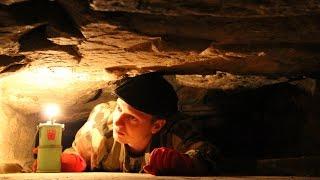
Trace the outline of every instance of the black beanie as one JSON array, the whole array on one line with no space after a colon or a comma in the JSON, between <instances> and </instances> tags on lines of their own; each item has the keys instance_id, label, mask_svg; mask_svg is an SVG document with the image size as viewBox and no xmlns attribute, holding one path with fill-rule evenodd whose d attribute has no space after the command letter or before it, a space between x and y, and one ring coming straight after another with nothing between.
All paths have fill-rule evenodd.
<instances>
[{"instance_id":1,"label":"black beanie","mask_svg":"<svg viewBox=\"0 0 320 180\"><path fill-rule=\"evenodd\" d=\"M163 118L167 117L176 113L178 109L177 106L178 99L175 91L171 84L166 80L165 80L161 74L152 72L154 73L148 73L140 75L124 80L115 90L115 94L121 99L136 109L151 115Z\"/></svg>"}]
</instances>

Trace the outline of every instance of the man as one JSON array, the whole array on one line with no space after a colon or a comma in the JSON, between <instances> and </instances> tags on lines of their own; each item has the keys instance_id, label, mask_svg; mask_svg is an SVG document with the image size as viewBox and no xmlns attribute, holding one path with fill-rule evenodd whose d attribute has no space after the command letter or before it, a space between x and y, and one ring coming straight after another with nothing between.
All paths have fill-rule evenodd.
<instances>
[{"instance_id":1,"label":"man","mask_svg":"<svg viewBox=\"0 0 320 180\"><path fill-rule=\"evenodd\" d=\"M216 172L218 155L216 148L209 143L203 140L200 135L193 127L188 118L178 113L177 103L178 99L174 89L159 73L146 73L127 80L115 89L115 93L118 98L116 102L110 102L97 105L91 113L88 120L77 133L75 139L71 148L65 150L61 157L62 163L62 171L67 171L80 172L85 170L133 172L144 172L156 175L204 175Z\"/></svg>"}]
</instances>

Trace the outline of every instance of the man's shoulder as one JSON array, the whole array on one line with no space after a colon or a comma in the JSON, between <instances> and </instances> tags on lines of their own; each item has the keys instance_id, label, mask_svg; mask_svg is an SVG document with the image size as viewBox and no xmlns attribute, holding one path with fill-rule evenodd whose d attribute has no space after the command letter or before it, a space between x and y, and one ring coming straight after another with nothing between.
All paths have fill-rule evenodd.
<instances>
[{"instance_id":1,"label":"man's shoulder","mask_svg":"<svg viewBox=\"0 0 320 180\"><path fill-rule=\"evenodd\" d=\"M92 120L95 121L99 120L100 119L106 119L113 111L116 105L116 101L108 101L108 102L97 104L93 109L90 114L88 121Z\"/></svg>"},{"instance_id":2,"label":"man's shoulder","mask_svg":"<svg viewBox=\"0 0 320 180\"><path fill-rule=\"evenodd\" d=\"M90 114L87 121L78 131L76 136L76 140L78 138L87 136L88 137L86 138L91 140L92 133L97 132L94 130L98 130L101 135L103 135L112 130L112 124L111 115L113 111L115 105L115 101L107 101L109 102L97 104L93 109Z\"/></svg>"}]
</instances>

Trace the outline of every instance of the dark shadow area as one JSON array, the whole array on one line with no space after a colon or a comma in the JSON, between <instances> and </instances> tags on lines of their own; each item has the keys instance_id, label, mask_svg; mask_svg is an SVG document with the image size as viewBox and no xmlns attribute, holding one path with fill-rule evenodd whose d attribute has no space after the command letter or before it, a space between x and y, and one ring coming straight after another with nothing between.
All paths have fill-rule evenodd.
<instances>
[{"instance_id":1,"label":"dark shadow area","mask_svg":"<svg viewBox=\"0 0 320 180\"><path fill-rule=\"evenodd\" d=\"M20 51L30 51L47 49L55 47L56 45L47 39L46 32L46 26L48 25L43 25L34 29L28 33L23 35L19 40L20 47Z\"/></svg>"},{"instance_id":2,"label":"dark shadow area","mask_svg":"<svg viewBox=\"0 0 320 180\"><path fill-rule=\"evenodd\" d=\"M68 148L71 147L72 147L72 143L77 132L87 120L87 119L83 120L79 120L70 122L65 122L65 128L63 133L62 142L63 150Z\"/></svg>"},{"instance_id":3,"label":"dark shadow area","mask_svg":"<svg viewBox=\"0 0 320 180\"><path fill-rule=\"evenodd\" d=\"M0 55L0 66L3 66L8 65L12 63L20 62L20 61L24 60L24 56L14 56Z\"/></svg>"},{"instance_id":4,"label":"dark shadow area","mask_svg":"<svg viewBox=\"0 0 320 180\"><path fill-rule=\"evenodd\" d=\"M77 29L77 27L69 15L56 1L40 0L31 0L33 1L28 1L14 4L8 7L8 11L9 9L10 14L15 20L19 24L32 24L36 23L47 22L51 26L55 27L55 28L72 36L79 37L83 37L82 33Z\"/></svg>"},{"instance_id":5,"label":"dark shadow area","mask_svg":"<svg viewBox=\"0 0 320 180\"><path fill-rule=\"evenodd\" d=\"M218 92L212 92L207 97L207 103L211 103L218 107L220 113L219 117L205 117L201 118L204 135L212 142L219 147L225 159L222 169L225 173L249 175L307 175L303 170L295 172L298 168L290 165L290 163L295 164L300 163L303 167L300 157L311 157L320 155L320 140L318 135L314 135L320 130L319 114L319 110L313 108L319 106L319 93L312 96L294 85L287 83L283 83L275 85L262 87L255 90L250 90L243 92L232 93ZM264 169L260 171L259 167L265 165L258 160L265 160L268 159L278 159L278 162L285 160L290 162L268 170ZM314 158L305 162L305 169L311 168L315 165L310 163ZM219 124L214 123L218 119L222 119ZM313 172L313 175L319 175L319 172ZM313 133L313 137L309 136Z\"/></svg>"}]
</instances>

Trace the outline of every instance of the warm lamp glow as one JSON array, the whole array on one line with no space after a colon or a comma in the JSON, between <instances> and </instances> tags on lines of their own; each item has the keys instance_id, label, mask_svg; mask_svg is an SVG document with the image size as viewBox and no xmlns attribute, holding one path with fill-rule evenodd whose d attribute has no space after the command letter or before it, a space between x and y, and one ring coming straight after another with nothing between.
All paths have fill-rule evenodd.
<instances>
[{"instance_id":1,"label":"warm lamp glow","mask_svg":"<svg viewBox=\"0 0 320 180\"><path fill-rule=\"evenodd\" d=\"M51 120L56 116L59 114L60 110L59 106L56 104L48 104L45 106L44 113L48 116L49 120Z\"/></svg>"},{"instance_id":2,"label":"warm lamp glow","mask_svg":"<svg viewBox=\"0 0 320 180\"><path fill-rule=\"evenodd\" d=\"M48 87L56 87L60 85L68 83L72 80L73 76L72 70L69 68L59 67L61 68L51 68L53 69L46 68L42 68L36 69L31 72L30 76L34 76L37 78L33 78L29 77L32 79L35 79L35 82L40 85Z\"/></svg>"}]
</instances>

